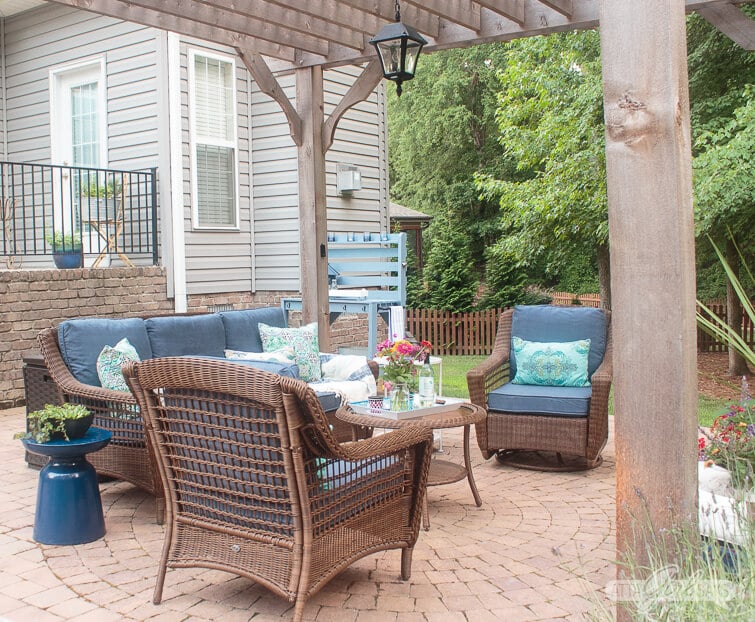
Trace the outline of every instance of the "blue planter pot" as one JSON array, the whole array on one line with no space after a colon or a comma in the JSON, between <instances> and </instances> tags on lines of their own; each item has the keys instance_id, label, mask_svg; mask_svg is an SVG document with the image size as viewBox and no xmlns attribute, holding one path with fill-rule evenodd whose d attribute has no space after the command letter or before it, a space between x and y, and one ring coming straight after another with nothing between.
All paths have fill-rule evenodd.
<instances>
[{"instance_id":1,"label":"blue planter pot","mask_svg":"<svg viewBox=\"0 0 755 622\"><path fill-rule=\"evenodd\" d=\"M82 264L82 255L80 250L75 251L54 252L52 257L57 268L62 269L71 269L80 268Z\"/></svg>"}]
</instances>

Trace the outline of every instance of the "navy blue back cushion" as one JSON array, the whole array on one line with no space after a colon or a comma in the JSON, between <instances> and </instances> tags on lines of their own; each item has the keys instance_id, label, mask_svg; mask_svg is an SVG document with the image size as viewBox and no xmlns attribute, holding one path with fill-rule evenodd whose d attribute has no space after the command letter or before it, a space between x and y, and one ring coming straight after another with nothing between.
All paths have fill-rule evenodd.
<instances>
[{"instance_id":1,"label":"navy blue back cushion","mask_svg":"<svg viewBox=\"0 0 755 622\"><path fill-rule=\"evenodd\" d=\"M606 348L607 328L606 316L603 310L589 307L569 307L553 305L523 305L515 307L512 322L511 336L534 342L569 342L587 338L591 339L588 361L588 374L591 376L603 360ZM516 361L512 346L511 351L511 378L516 374Z\"/></svg>"},{"instance_id":2,"label":"navy blue back cushion","mask_svg":"<svg viewBox=\"0 0 755 622\"><path fill-rule=\"evenodd\" d=\"M226 345L228 349L250 352L264 352L259 332L258 324L261 322L267 325L282 328L286 327L285 315L281 307L266 307L264 308L222 312L218 314L221 318L225 329L226 339Z\"/></svg>"},{"instance_id":3,"label":"navy blue back cushion","mask_svg":"<svg viewBox=\"0 0 755 622\"><path fill-rule=\"evenodd\" d=\"M197 355L224 357L225 345L225 333L222 320L216 313L190 316L170 316L150 318L144 321L154 357Z\"/></svg>"},{"instance_id":4,"label":"navy blue back cushion","mask_svg":"<svg viewBox=\"0 0 755 622\"><path fill-rule=\"evenodd\" d=\"M58 327L58 342L63 360L75 378L86 385L101 386L96 367L97 359L104 346L115 346L122 338L127 338L137 351L141 360L152 358L153 354L144 321L140 318L111 319L107 318L84 318L61 322Z\"/></svg>"}]
</instances>

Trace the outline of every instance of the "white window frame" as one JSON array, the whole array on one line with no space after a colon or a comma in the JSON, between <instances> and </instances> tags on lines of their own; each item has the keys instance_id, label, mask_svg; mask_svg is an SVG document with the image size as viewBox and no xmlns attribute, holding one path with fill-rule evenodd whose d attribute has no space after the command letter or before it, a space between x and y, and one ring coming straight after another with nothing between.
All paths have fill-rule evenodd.
<instances>
[{"instance_id":1,"label":"white window frame","mask_svg":"<svg viewBox=\"0 0 755 622\"><path fill-rule=\"evenodd\" d=\"M239 159L236 81L236 65L234 57L227 55L202 49L188 49L188 62L189 120L191 177L192 215L192 225L194 229L203 230L240 231L239 205ZM232 108L234 112L233 135L231 140L225 140L215 137L199 136L196 127L196 118L195 89L196 85L195 64L196 57L209 58L230 64L233 83L231 91L232 97ZM233 189L234 213L234 223L227 225L199 225L196 145L197 144L225 147L233 149L234 171Z\"/></svg>"},{"instance_id":2,"label":"white window frame","mask_svg":"<svg viewBox=\"0 0 755 622\"><path fill-rule=\"evenodd\" d=\"M98 98L97 103L99 151L99 168L108 168L107 147L107 93L105 57L97 57L83 60L72 64L51 68L49 72L50 108L51 163L73 165L72 159L71 130L71 113L70 100L65 95L70 88L91 82L94 78L98 83Z\"/></svg>"},{"instance_id":3,"label":"white window frame","mask_svg":"<svg viewBox=\"0 0 755 622\"><path fill-rule=\"evenodd\" d=\"M73 163L72 126L72 114L70 94L72 88L96 81L98 85L97 110L97 126L99 147L97 168L108 168L107 100L106 64L104 56L85 58L76 62L50 68L48 76L50 111L50 163L67 166L80 165L84 163ZM54 219L66 229L71 230L84 224L72 221L71 186L72 180L66 172L63 176L53 175L53 193L63 199L55 207Z\"/></svg>"}]
</instances>

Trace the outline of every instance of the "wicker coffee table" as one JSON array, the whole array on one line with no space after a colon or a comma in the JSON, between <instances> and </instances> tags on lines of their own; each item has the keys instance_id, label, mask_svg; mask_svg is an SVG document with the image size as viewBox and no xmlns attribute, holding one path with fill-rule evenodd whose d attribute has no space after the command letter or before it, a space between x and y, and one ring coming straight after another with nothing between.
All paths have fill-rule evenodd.
<instances>
[{"instance_id":1,"label":"wicker coffee table","mask_svg":"<svg viewBox=\"0 0 755 622\"><path fill-rule=\"evenodd\" d=\"M416 418L399 420L373 415L358 414L347 407L339 409L336 414L337 418L352 425L355 440L360 427L395 429L411 426L426 426L432 429L445 429L464 426L463 452L464 458L464 465L435 457L432 459L427 484L433 486L448 484L460 481L466 477L469 483L476 505L481 506L482 502L474 480L470 457L470 426L484 420L486 416L486 411L475 404L459 403L457 409L423 415ZM425 530L429 529L429 520L427 508L427 496L425 495L423 503L423 526Z\"/></svg>"}]
</instances>

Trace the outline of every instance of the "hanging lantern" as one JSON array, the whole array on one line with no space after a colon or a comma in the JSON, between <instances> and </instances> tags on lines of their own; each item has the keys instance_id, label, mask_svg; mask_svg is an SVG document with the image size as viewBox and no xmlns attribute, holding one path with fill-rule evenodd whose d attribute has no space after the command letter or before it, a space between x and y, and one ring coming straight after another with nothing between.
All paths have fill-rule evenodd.
<instances>
[{"instance_id":1,"label":"hanging lantern","mask_svg":"<svg viewBox=\"0 0 755 622\"><path fill-rule=\"evenodd\" d=\"M384 26L369 42L376 48L385 78L396 82L398 97L402 92L402 82L411 80L414 76L418 58L422 48L427 42L414 28L401 23L399 2L396 0L395 9L395 23Z\"/></svg>"}]
</instances>

